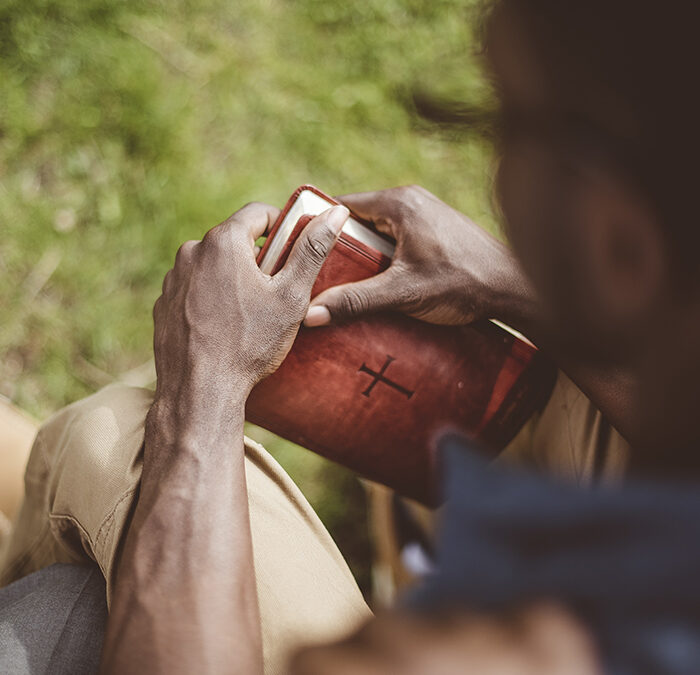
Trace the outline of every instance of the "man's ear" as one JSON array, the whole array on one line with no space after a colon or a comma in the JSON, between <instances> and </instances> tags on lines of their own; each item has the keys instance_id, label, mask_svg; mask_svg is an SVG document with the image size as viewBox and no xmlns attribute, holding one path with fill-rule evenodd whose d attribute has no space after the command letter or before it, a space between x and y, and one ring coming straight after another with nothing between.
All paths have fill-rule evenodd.
<instances>
[{"instance_id":1,"label":"man's ear","mask_svg":"<svg viewBox=\"0 0 700 675\"><path fill-rule=\"evenodd\" d=\"M592 300L601 311L600 319L611 322L609 328L615 329L615 325L623 333L633 327L641 328L650 320L669 280L669 259L661 227L653 210L636 189L616 177L606 173L595 173L582 181L577 201L578 239L582 246L588 270L586 276L590 279Z\"/></svg>"}]
</instances>

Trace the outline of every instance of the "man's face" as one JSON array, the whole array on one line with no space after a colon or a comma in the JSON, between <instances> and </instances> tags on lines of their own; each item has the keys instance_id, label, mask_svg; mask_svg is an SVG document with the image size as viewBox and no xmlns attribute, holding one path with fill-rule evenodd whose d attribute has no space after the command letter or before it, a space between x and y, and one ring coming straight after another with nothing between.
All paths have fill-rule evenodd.
<instances>
[{"instance_id":1,"label":"man's face","mask_svg":"<svg viewBox=\"0 0 700 675\"><path fill-rule=\"evenodd\" d=\"M648 318L660 272L655 268L658 245L654 228L646 228L644 206L631 190L625 190L603 163L593 163L585 153L577 154L578 133L557 116L557 94L547 80L521 24L512 13L501 8L492 19L489 38L490 63L500 97L502 119L498 192L508 238L543 299L554 339L583 357L618 361L633 357L631 346Z\"/></svg>"}]
</instances>

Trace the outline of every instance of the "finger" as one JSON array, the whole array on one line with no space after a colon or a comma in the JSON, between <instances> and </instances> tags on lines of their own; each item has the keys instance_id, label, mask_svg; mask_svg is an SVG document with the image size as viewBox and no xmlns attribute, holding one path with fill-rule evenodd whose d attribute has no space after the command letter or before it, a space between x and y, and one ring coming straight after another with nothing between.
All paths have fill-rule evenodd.
<instances>
[{"instance_id":1,"label":"finger","mask_svg":"<svg viewBox=\"0 0 700 675\"><path fill-rule=\"evenodd\" d=\"M162 288L162 295L168 295L173 283L173 277L174 273L172 268L166 274L163 281Z\"/></svg>"},{"instance_id":2,"label":"finger","mask_svg":"<svg viewBox=\"0 0 700 675\"><path fill-rule=\"evenodd\" d=\"M294 245L285 266L278 275L281 283L297 283L310 290L323 264L336 242L349 215L348 209L343 206L335 206L312 219L304 229Z\"/></svg>"},{"instance_id":3,"label":"finger","mask_svg":"<svg viewBox=\"0 0 700 675\"><path fill-rule=\"evenodd\" d=\"M258 238L268 233L280 214L280 210L273 206L257 202L251 202L234 213L225 221L208 232L202 240L206 247L227 248L240 241L242 236L248 241L252 250Z\"/></svg>"},{"instance_id":4,"label":"finger","mask_svg":"<svg viewBox=\"0 0 700 675\"><path fill-rule=\"evenodd\" d=\"M161 294L156 300L153 307L152 312L152 317L155 323L158 319L162 310L163 298Z\"/></svg>"},{"instance_id":5,"label":"finger","mask_svg":"<svg viewBox=\"0 0 700 675\"><path fill-rule=\"evenodd\" d=\"M268 234L280 214L280 209L271 205L258 202L251 202L236 212L229 218L227 222L231 222L231 227L237 227L247 232L252 244L260 237Z\"/></svg>"},{"instance_id":6,"label":"finger","mask_svg":"<svg viewBox=\"0 0 700 675\"><path fill-rule=\"evenodd\" d=\"M385 272L362 281L333 287L324 291L313 299L303 324L308 327L322 326L333 322L350 320L372 312L392 309L401 310L409 304L412 291L395 268L389 267Z\"/></svg>"},{"instance_id":7,"label":"finger","mask_svg":"<svg viewBox=\"0 0 700 675\"><path fill-rule=\"evenodd\" d=\"M152 313L154 328L153 341L154 353L162 342L163 335L164 331L165 317L167 313L166 302L161 294L154 304ZM155 362L159 362L157 358Z\"/></svg>"},{"instance_id":8,"label":"finger","mask_svg":"<svg viewBox=\"0 0 700 675\"><path fill-rule=\"evenodd\" d=\"M186 267L190 265L193 259L195 249L200 242L197 240L191 240L183 243L178 250L175 259L175 268L182 267Z\"/></svg>"},{"instance_id":9,"label":"finger","mask_svg":"<svg viewBox=\"0 0 700 675\"><path fill-rule=\"evenodd\" d=\"M393 234L390 223L395 213L395 201L392 196L393 190L372 191L349 194L336 197L338 201L347 206L351 211L362 219L373 222L377 229L387 234Z\"/></svg>"},{"instance_id":10,"label":"finger","mask_svg":"<svg viewBox=\"0 0 700 675\"><path fill-rule=\"evenodd\" d=\"M361 218L372 221L377 229L382 232L390 235L399 242L405 228L411 224L417 213L426 213L440 201L423 187L416 185L407 185L374 192L368 192L345 195L337 198Z\"/></svg>"}]
</instances>

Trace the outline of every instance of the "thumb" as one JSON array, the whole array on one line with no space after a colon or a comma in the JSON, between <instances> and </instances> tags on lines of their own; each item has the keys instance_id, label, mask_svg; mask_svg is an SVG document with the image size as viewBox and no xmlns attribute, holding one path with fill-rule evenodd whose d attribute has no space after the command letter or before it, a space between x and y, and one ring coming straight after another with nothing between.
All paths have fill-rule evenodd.
<instances>
[{"instance_id":1,"label":"thumb","mask_svg":"<svg viewBox=\"0 0 700 675\"><path fill-rule=\"evenodd\" d=\"M305 227L295 243L289 256L280 274L280 278L289 278L306 290L310 290L329 254L335 244L348 217L349 211L345 206L335 206L312 218Z\"/></svg>"},{"instance_id":2,"label":"thumb","mask_svg":"<svg viewBox=\"0 0 700 675\"><path fill-rule=\"evenodd\" d=\"M308 327L324 326L332 322L349 320L368 313L391 309L400 309L406 301L403 285L396 272L391 267L378 275L362 281L341 285L327 289L313 299L303 324Z\"/></svg>"}]
</instances>

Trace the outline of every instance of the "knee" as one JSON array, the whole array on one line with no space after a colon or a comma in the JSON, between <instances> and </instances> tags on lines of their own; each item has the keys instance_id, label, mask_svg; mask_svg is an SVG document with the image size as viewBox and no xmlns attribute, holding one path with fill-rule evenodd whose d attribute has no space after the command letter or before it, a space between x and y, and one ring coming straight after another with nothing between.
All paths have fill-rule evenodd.
<instances>
[{"instance_id":1,"label":"knee","mask_svg":"<svg viewBox=\"0 0 700 675\"><path fill-rule=\"evenodd\" d=\"M145 418L152 400L152 391L114 384L61 410L44 423L37 434L25 475L26 494L40 493L52 512L58 512L68 504L72 507L77 503L85 502L95 504L102 494L108 500L137 483L140 477L140 458L143 441Z\"/></svg>"}]
</instances>

